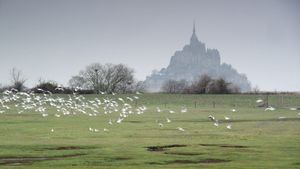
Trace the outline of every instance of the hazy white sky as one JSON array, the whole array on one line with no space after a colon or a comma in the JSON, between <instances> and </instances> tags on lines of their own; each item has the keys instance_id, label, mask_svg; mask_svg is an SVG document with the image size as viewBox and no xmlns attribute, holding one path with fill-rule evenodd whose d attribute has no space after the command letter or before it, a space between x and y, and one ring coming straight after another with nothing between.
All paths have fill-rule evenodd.
<instances>
[{"instance_id":1,"label":"hazy white sky","mask_svg":"<svg viewBox=\"0 0 300 169\"><path fill-rule=\"evenodd\" d=\"M124 63L135 69L136 77L140 80L144 80L146 76L150 74L153 69L160 69L167 66L171 57L176 50L181 50L184 45L188 43L192 32L192 24L195 19L198 38L210 48L215 48L219 50L222 62L229 63L240 72L246 74L253 85L257 85L263 90L279 90L300 91L300 1L296 0L174 0L66 0L0 0L0 83L4 85L9 84L9 72L14 67L22 70L27 80L28 87L34 84L41 78L48 80L54 80L62 84L67 84L68 80L87 65L94 62L107 63Z\"/></svg>"}]
</instances>

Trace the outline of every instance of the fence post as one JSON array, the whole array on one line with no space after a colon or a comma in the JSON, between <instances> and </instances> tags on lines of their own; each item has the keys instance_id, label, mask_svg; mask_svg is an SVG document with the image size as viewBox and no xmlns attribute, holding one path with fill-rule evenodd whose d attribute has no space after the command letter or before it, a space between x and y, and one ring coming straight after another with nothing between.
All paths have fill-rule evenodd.
<instances>
[{"instance_id":1,"label":"fence post","mask_svg":"<svg viewBox=\"0 0 300 169\"><path fill-rule=\"evenodd\" d=\"M269 94L267 92L266 99L266 107L269 107Z\"/></svg>"}]
</instances>

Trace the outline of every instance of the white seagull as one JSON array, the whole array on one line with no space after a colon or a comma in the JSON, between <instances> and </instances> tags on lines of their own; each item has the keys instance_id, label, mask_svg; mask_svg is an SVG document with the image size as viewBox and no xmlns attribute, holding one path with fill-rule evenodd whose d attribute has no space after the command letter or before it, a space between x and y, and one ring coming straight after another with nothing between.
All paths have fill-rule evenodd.
<instances>
[{"instance_id":1,"label":"white seagull","mask_svg":"<svg viewBox=\"0 0 300 169\"><path fill-rule=\"evenodd\" d=\"M269 106L269 107L264 110L266 111L274 111L276 109L273 107Z\"/></svg>"},{"instance_id":2,"label":"white seagull","mask_svg":"<svg viewBox=\"0 0 300 169\"><path fill-rule=\"evenodd\" d=\"M256 103L260 103L264 101L262 99L258 99L257 101L256 99Z\"/></svg>"},{"instance_id":3,"label":"white seagull","mask_svg":"<svg viewBox=\"0 0 300 169\"><path fill-rule=\"evenodd\" d=\"M170 123L172 121L168 118L166 118L167 123Z\"/></svg>"},{"instance_id":4,"label":"white seagull","mask_svg":"<svg viewBox=\"0 0 300 169\"><path fill-rule=\"evenodd\" d=\"M232 128L231 124L230 124L225 127L228 129L232 129Z\"/></svg>"},{"instance_id":5,"label":"white seagull","mask_svg":"<svg viewBox=\"0 0 300 169\"><path fill-rule=\"evenodd\" d=\"M176 128L176 129L183 132L185 131L183 128L179 127Z\"/></svg>"},{"instance_id":6,"label":"white seagull","mask_svg":"<svg viewBox=\"0 0 300 169\"><path fill-rule=\"evenodd\" d=\"M208 118L212 120L210 121L215 121L215 117L211 115L209 115Z\"/></svg>"}]
</instances>

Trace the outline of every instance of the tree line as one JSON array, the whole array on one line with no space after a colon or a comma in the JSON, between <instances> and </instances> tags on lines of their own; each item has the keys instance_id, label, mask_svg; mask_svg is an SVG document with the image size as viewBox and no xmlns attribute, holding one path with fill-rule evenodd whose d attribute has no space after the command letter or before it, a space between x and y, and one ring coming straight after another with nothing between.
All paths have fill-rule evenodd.
<instances>
[{"instance_id":1,"label":"tree line","mask_svg":"<svg viewBox=\"0 0 300 169\"><path fill-rule=\"evenodd\" d=\"M134 77L134 73L133 69L123 64L106 64L94 63L87 66L78 73L70 78L68 87L62 87L54 81L44 81L40 80L37 85L31 88L27 88L25 85L26 79L20 70L13 68L11 71L11 85L7 86L0 86L0 92L8 89L9 90L14 89L18 91L31 91L37 93L43 93L46 91L53 93L61 93L70 94L76 92L81 94L118 93L132 93L138 91L145 91L145 84L141 81L137 81ZM240 93L240 88L234 84L231 83L222 78L214 79L206 74L201 76L192 82L189 82L185 80L167 80L162 86L161 91L167 93L199 94L221 94ZM254 92L259 92L258 86L256 87Z\"/></svg>"},{"instance_id":2,"label":"tree line","mask_svg":"<svg viewBox=\"0 0 300 169\"><path fill-rule=\"evenodd\" d=\"M214 79L209 76L205 74L206 75L199 76L201 77L197 79L192 82L188 82L185 80L169 80L165 82L162 86L162 91L166 93L170 93L197 94L223 94L240 93L240 88L234 84L231 83L222 78Z\"/></svg>"},{"instance_id":3,"label":"tree line","mask_svg":"<svg viewBox=\"0 0 300 169\"><path fill-rule=\"evenodd\" d=\"M10 75L11 77L11 85L5 86L0 86L0 92L5 90L9 90L13 89L19 91L31 91L37 93L51 92L52 93L62 93L69 94L75 91L82 94L103 93L129 93L144 90L143 82L134 79L134 70L123 64L107 64L103 65L99 63L94 63L89 65L84 69L80 71L78 75L73 76L69 81L68 87L64 87L58 84L54 81L46 81L40 80L38 84L32 88L27 88L25 85L26 79L20 70L13 68Z\"/></svg>"}]
</instances>

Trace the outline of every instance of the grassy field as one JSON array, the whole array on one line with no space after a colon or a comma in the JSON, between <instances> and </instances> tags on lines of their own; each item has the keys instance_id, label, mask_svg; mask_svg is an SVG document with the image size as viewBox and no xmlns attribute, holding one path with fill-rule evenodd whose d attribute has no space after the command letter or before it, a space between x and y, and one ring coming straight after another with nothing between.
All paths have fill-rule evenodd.
<instances>
[{"instance_id":1,"label":"grassy field","mask_svg":"<svg viewBox=\"0 0 300 169\"><path fill-rule=\"evenodd\" d=\"M156 94L142 94L137 102L132 103L133 106L145 105L147 109L144 114L134 114L125 119L121 124L108 125L109 119L116 117L118 113L93 117L81 114L57 118L53 115L57 112L53 109L47 110L49 117L42 117L39 113L28 111L18 114L15 107L0 115L0 168L120 168L124 169L161 168L165 169L182 168L240 169L245 168L251 169L255 168L264 169L293 169L300 168L300 110L292 111L288 107L300 107L300 95L269 96L269 104L275 107L276 111L264 111L264 108L258 108L255 101L259 98L264 99L264 96L250 95L178 95ZM208 119L209 114L220 120L218 128ZM90 132L88 127L97 128L100 132ZM87 94L86 99L93 99L98 96ZM179 112L183 106L187 107L187 113ZM176 127L182 127L186 131L178 131ZM226 129L227 124L232 124L232 129ZM165 111L156 112L156 106ZM229 116L231 120L225 120L223 116ZM172 123L166 123L166 118L170 119ZM171 114L166 110L172 110L176 112ZM113 97L127 97L124 95L112 96ZM103 132L104 128L108 128L109 132ZM161 123L165 126L161 127L157 123ZM236 113L230 110L236 108ZM65 94L59 96L67 98Z\"/></svg>"}]
</instances>

